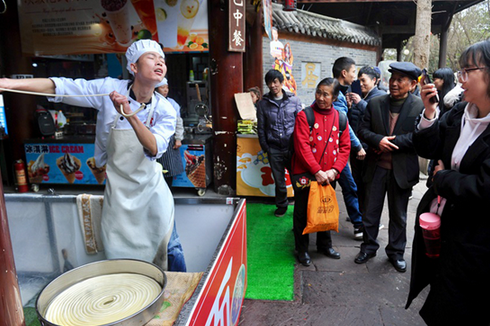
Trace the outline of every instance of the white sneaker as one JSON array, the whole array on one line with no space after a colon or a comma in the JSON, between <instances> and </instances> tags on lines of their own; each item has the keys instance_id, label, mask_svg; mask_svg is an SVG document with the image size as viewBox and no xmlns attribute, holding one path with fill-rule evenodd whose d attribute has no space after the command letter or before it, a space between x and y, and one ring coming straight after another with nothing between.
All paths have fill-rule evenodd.
<instances>
[{"instance_id":1,"label":"white sneaker","mask_svg":"<svg viewBox=\"0 0 490 326\"><path fill-rule=\"evenodd\" d=\"M361 227L357 228L354 228L354 239L357 240L362 240L363 236L363 228Z\"/></svg>"}]
</instances>

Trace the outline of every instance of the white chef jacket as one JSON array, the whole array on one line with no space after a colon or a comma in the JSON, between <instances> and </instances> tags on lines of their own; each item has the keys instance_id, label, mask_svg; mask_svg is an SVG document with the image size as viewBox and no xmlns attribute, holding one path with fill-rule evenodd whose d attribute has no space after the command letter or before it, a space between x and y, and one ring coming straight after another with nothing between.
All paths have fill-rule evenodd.
<instances>
[{"instance_id":1,"label":"white chef jacket","mask_svg":"<svg viewBox=\"0 0 490 326\"><path fill-rule=\"evenodd\" d=\"M114 120L118 114L111 99L107 96L84 97L48 97L49 101L58 103L60 102L74 106L87 107L93 108L98 110L97 118L95 148L94 156L96 165L100 167L107 163L107 143L110 129L112 128ZM98 79L88 81L84 79L76 79L51 77L50 79L55 83L56 89L55 88L56 95L83 95L108 94L114 91L124 95L128 94L129 80L121 80L109 77ZM155 137L157 145L157 155L153 156L145 151L145 155L148 159L155 160L160 157L166 151L171 136L175 133L176 117L176 112L167 99L157 92L154 92L156 101L155 110L150 126L150 130ZM121 116L117 124L117 129L132 129L132 127L126 119ZM147 121L150 105L135 115L143 122ZM133 99L129 98L130 106L134 112L140 107L140 103Z\"/></svg>"}]
</instances>

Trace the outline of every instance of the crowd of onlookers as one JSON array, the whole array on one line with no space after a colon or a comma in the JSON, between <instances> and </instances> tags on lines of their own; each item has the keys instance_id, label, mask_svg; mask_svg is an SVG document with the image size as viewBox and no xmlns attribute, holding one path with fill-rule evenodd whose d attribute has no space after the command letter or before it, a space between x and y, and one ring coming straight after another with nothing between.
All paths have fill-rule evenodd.
<instances>
[{"instance_id":1,"label":"crowd of onlookers","mask_svg":"<svg viewBox=\"0 0 490 326\"><path fill-rule=\"evenodd\" d=\"M410 62L392 62L388 93L379 89L380 71L377 67L366 66L359 69L351 58L341 57L334 62L331 77L322 79L316 87L315 98L304 106L297 97L283 90L284 76L276 70L269 70L264 78L270 92L261 97L260 90L248 90L257 93L258 138L262 149L268 156L275 183L276 216L281 217L288 211L288 201L285 180L285 167L289 170L294 190L293 228L297 258L302 265L310 266L308 234L302 234L307 222L308 200L312 180L322 185L340 185L348 214L354 230L354 237L363 241L354 263L363 264L376 256L380 245L377 239L384 202L387 196L389 214L387 255L390 262L398 272L406 272L407 266L404 256L407 239L407 209L413 186L419 182L420 158L428 159L427 180L428 190L419 204L415 226L415 232L412 255L410 292L407 306L429 284L431 289L420 313L427 325L489 325L490 318L484 309L487 305L486 293L490 288L489 274L490 270L490 228L483 205L490 196L490 41L482 41L471 46L462 53L459 63L461 70L456 73L449 68L439 68L431 76ZM427 255L419 218L426 211L440 216L440 250L436 257ZM329 230L316 233L316 249L330 258L339 259L340 255L333 247ZM294 145L294 155L290 158L290 137Z\"/></svg>"}]
</instances>

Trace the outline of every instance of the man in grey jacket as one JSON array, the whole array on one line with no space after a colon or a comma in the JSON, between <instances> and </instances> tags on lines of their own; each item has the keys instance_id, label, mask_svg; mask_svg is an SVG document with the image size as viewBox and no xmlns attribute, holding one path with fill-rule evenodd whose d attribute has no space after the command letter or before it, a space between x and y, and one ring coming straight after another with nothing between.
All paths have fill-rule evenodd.
<instances>
[{"instance_id":1,"label":"man in grey jacket","mask_svg":"<svg viewBox=\"0 0 490 326\"><path fill-rule=\"evenodd\" d=\"M262 99L258 104L257 110L259 143L262 149L268 156L275 184L275 201L277 208L275 212L275 216L280 217L286 213L288 205L287 191L285 180L285 168L291 164L288 160L289 141L294 129L296 115L303 108L299 99L292 95L288 95L283 89L284 77L278 70L270 69L265 76L265 81L270 91Z\"/></svg>"}]
</instances>

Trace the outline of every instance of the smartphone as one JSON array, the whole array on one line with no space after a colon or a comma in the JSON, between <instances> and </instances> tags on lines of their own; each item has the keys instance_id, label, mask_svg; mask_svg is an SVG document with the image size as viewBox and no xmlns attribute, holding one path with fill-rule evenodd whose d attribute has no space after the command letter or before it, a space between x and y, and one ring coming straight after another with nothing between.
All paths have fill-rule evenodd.
<instances>
[{"instance_id":1,"label":"smartphone","mask_svg":"<svg viewBox=\"0 0 490 326\"><path fill-rule=\"evenodd\" d=\"M422 71L422 74L424 77L423 81L424 85L432 83L431 79L430 78L428 72L427 74L427 69L424 68ZM439 101L439 97L437 93L436 95L430 98L430 102L433 103L438 103Z\"/></svg>"},{"instance_id":2,"label":"smartphone","mask_svg":"<svg viewBox=\"0 0 490 326\"><path fill-rule=\"evenodd\" d=\"M354 80L351 85L351 92L356 93L362 97L362 93L360 84L360 80L356 79L358 80Z\"/></svg>"}]
</instances>

